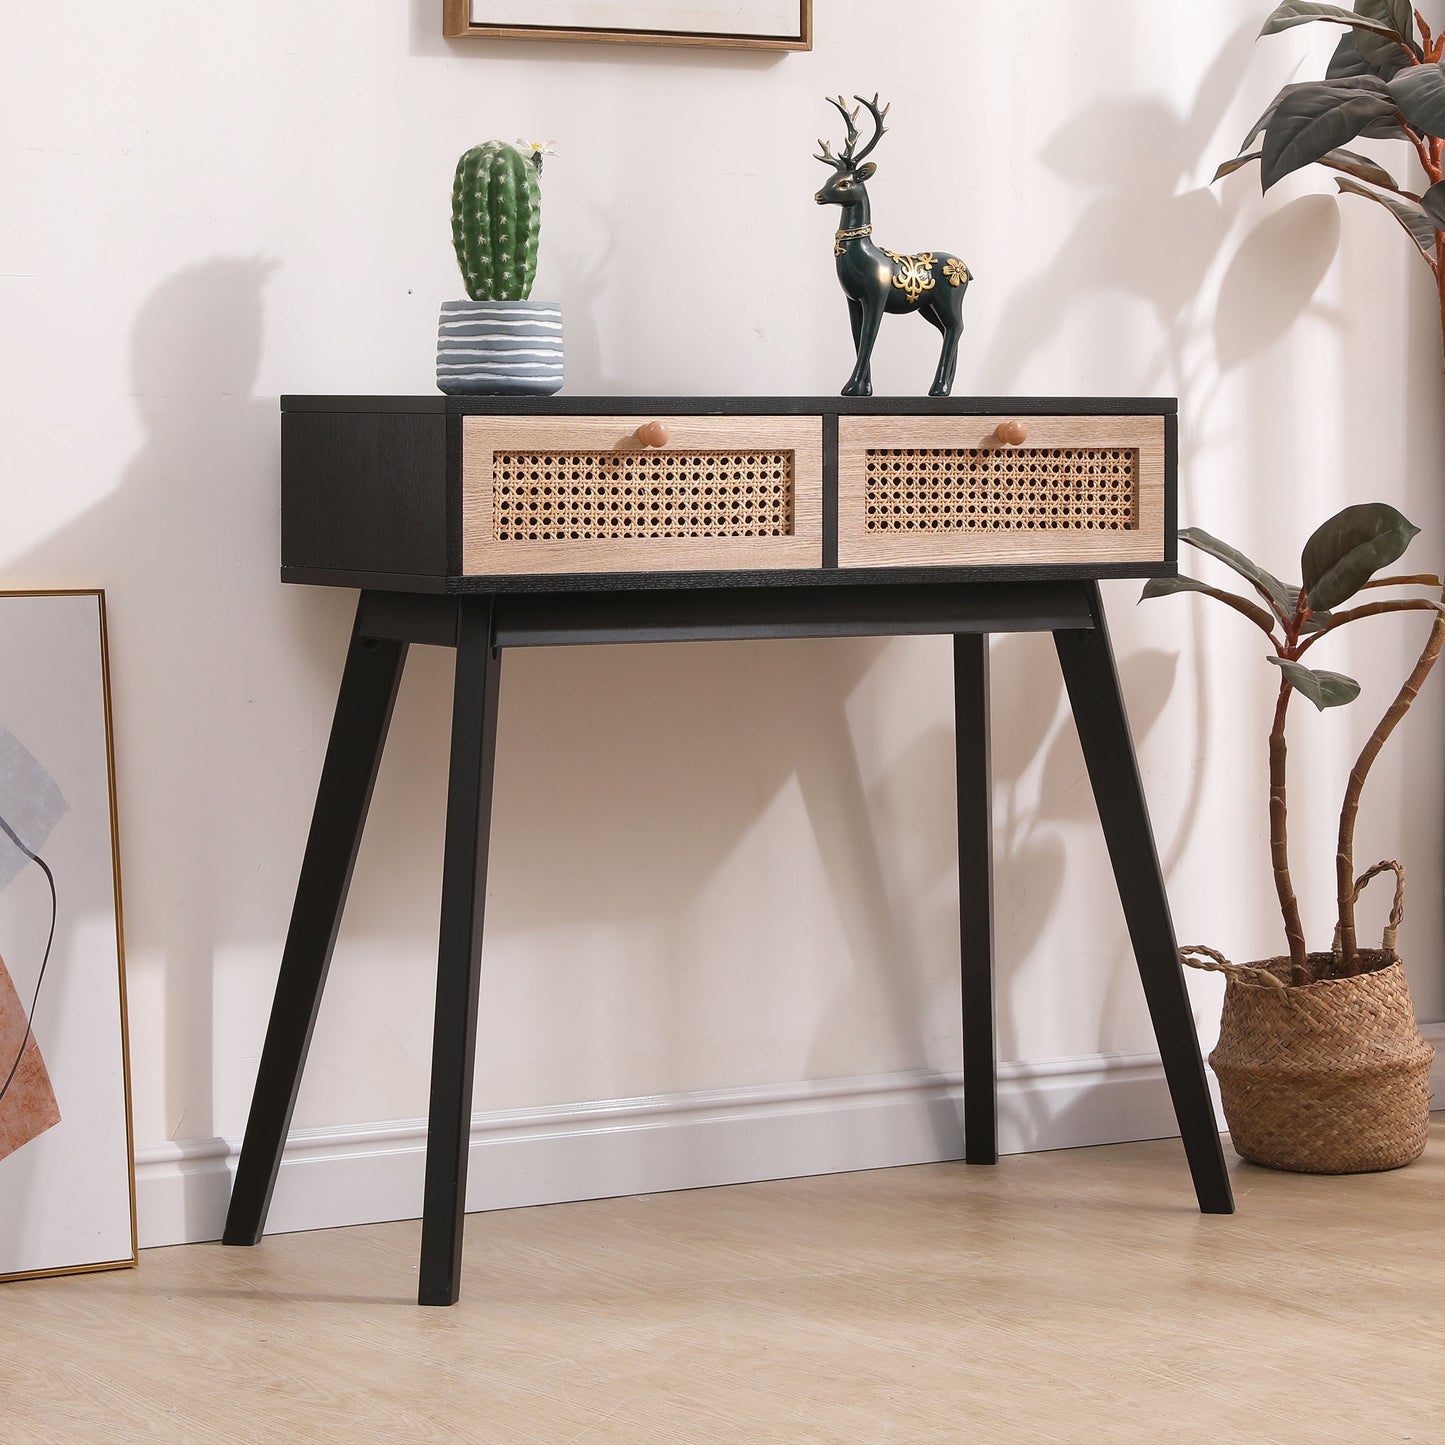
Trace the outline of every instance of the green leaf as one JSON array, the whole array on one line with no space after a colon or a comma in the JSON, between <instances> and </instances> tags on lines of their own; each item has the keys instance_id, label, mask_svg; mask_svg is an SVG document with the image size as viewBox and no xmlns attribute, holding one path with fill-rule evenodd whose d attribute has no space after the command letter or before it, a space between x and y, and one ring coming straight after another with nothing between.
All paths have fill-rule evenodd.
<instances>
[{"instance_id":1,"label":"green leaf","mask_svg":"<svg viewBox=\"0 0 1445 1445\"><path fill-rule=\"evenodd\" d=\"M1408 42L1414 45L1416 38L1414 10L1410 0L1383 0L1383 7L1395 29ZM1356 9L1358 13L1369 15L1375 11L1382 0L1356 0Z\"/></svg>"},{"instance_id":2,"label":"green leaf","mask_svg":"<svg viewBox=\"0 0 1445 1445\"><path fill-rule=\"evenodd\" d=\"M1268 655L1267 660L1281 669L1293 688L1322 711L1329 707L1342 706L1354 700L1360 693L1360 683L1342 674L1310 668L1301 663Z\"/></svg>"},{"instance_id":3,"label":"green leaf","mask_svg":"<svg viewBox=\"0 0 1445 1445\"><path fill-rule=\"evenodd\" d=\"M1394 34L1387 38L1369 30L1361 29L1353 31L1360 53L1367 63L1377 68L1387 68L1409 62L1414 52L1408 44L1414 37L1414 23L1408 0L1356 0L1354 8L1358 16L1383 22Z\"/></svg>"},{"instance_id":4,"label":"green leaf","mask_svg":"<svg viewBox=\"0 0 1445 1445\"><path fill-rule=\"evenodd\" d=\"M1336 148L1321 156L1316 163L1391 190L1400 190L1393 176L1368 157L1348 149ZM1240 169L1261 157L1261 151L1252 151L1220 164L1212 180L1217 180Z\"/></svg>"},{"instance_id":5,"label":"green leaf","mask_svg":"<svg viewBox=\"0 0 1445 1445\"><path fill-rule=\"evenodd\" d=\"M1327 75L1326 80L1340 89L1363 89L1375 94L1380 94L1384 76L1359 62L1358 68L1348 73ZM1240 145L1240 152L1247 151L1270 124L1281 103L1288 95L1304 86L1316 85L1321 82L1298 82L1284 86L1256 122ZM1402 138L1404 133L1392 111L1389 117L1370 121L1359 134L1372 138ZM1352 33L1343 38L1353 43ZM1389 70L1392 75L1397 66Z\"/></svg>"},{"instance_id":6,"label":"green leaf","mask_svg":"<svg viewBox=\"0 0 1445 1445\"><path fill-rule=\"evenodd\" d=\"M1329 80L1354 77L1373 72L1361 56L1355 41L1356 32L1348 29L1341 37L1327 67L1325 78Z\"/></svg>"},{"instance_id":7,"label":"green leaf","mask_svg":"<svg viewBox=\"0 0 1445 1445\"><path fill-rule=\"evenodd\" d=\"M1427 260L1434 261L1436 245L1435 227L1427 213L1412 200L1368 189L1347 178L1336 178L1336 184L1341 192L1358 195L1372 200L1388 209L1410 236Z\"/></svg>"},{"instance_id":8,"label":"green leaf","mask_svg":"<svg viewBox=\"0 0 1445 1445\"><path fill-rule=\"evenodd\" d=\"M1326 69L1326 79L1330 80L1372 75L1385 79L1394 74L1403 64L1408 63L1408 57L1397 47L1392 47L1380 37L1372 37L1388 50L1393 50L1393 57L1390 63L1379 66L1369 64L1364 58L1357 43L1357 38L1362 32L1350 29L1342 35Z\"/></svg>"},{"instance_id":9,"label":"green leaf","mask_svg":"<svg viewBox=\"0 0 1445 1445\"><path fill-rule=\"evenodd\" d=\"M1401 124L1397 114L1393 112L1388 116L1370 121L1359 133L1362 138L1379 139L1409 140L1408 134Z\"/></svg>"},{"instance_id":10,"label":"green leaf","mask_svg":"<svg viewBox=\"0 0 1445 1445\"><path fill-rule=\"evenodd\" d=\"M1190 591L1206 594L1242 613L1268 634L1273 634L1275 617L1256 603L1234 593L1212 587L1188 576L1177 575L1151 578L1146 584L1140 600Z\"/></svg>"},{"instance_id":11,"label":"green leaf","mask_svg":"<svg viewBox=\"0 0 1445 1445\"><path fill-rule=\"evenodd\" d=\"M1402 70L1386 83L1400 110L1408 121L1419 130L1436 137L1445 136L1445 71L1439 63L1412 66Z\"/></svg>"},{"instance_id":12,"label":"green leaf","mask_svg":"<svg viewBox=\"0 0 1445 1445\"><path fill-rule=\"evenodd\" d=\"M1318 20L1351 26L1358 31L1366 31L1383 36L1388 39L1396 37L1397 33L1394 27L1387 21L1352 12L1333 4L1314 3L1310 0L1284 0L1266 20L1259 34L1264 36Z\"/></svg>"},{"instance_id":13,"label":"green leaf","mask_svg":"<svg viewBox=\"0 0 1445 1445\"><path fill-rule=\"evenodd\" d=\"M1356 152L1345 149L1335 149L1320 157L1318 163L1353 176L1358 179L1392 190L1399 189L1391 175L1371 159Z\"/></svg>"},{"instance_id":14,"label":"green leaf","mask_svg":"<svg viewBox=\"0 0 1445 1445\"><path fill-rule=\"evenodd\" d=\"M1365 61L1376 73L1394 72L1401 67L1411 65L1412 54L1402 41L1393 37L1386 38L1367 30L1356 30L1354 34L1358 50Z\"/></svg>"},{"instance_id":15,"label":"green leaf","mask_svg":"<svg viewBox=\"0 0 1445 1445\"><path fill-rule=\"evenodd\" d=\"M1219 165L1211 180L1216 181L1242 168L1247 164L1260 159L1261 152L1253 151L1246 154L1242 154Z\"/></svg>"},{"instance_id":16,"label":"green leaf","mask_svg":"<svg viewBox=\"0 0 1445 1445\"><path fill-rule=\"evenodd\" d=\"M1247 151L1260 134L1264 132L1286 94L1295 87L1291 85L1283 88L1266 109L1256 122L1239 147L1241 152Z\"/></svg>"},{"instance_id":17,"label":"green leaf","mask_svg":"<svg viewBox=\"0 0 1445 1445\"><path fill-rule=\"evenodd\" d=\"M1307 602L1312 610L1329 611L1355 594L1375 572L1399 559L1419 530L1389 504L1371 503L1348 506L1322 524L1306 542L1300 559Z\"/></svg>"},{"instance_id":18,"label":"green leaf","mask_svg":"<svg viewBox=\"0 0 1445 1445\"><path fill-rule=\"evenodd\" d=\"M1421 207L1435 229L1445 230L1445 182L1437 182L1426 190L1421 199Z\"/></svg>"},{"instance_id":19,"label":"green leaf","mask_svg":"<svg viewBox=\"0 0 1445 1445\"><path fill-rule=\"evenodd\" d=\"M1355 0L1354 9L1356 14L1366 18L1381 20L1390 25L1394 32L1413 49L1417 49L1414 14L1411 0Z\"/></svg>"},{"instance_id":20,"label":"green leaf","mask_svg":"<svg viewBox=\"0 0 1445 1445\"><path fill-rule=\"evenodd\" d=\"M1185 528L1178 532L1178 538L1223 562L1248 581L1285 618L1294 617L1301 588L1289 588L1273 575L1253 562L1236 549L1198 528Z\"/></svg>"},{"instance_id":21,"label":"green leaf","mask_svg":"<svg viewBox=\"0 0 1445 1445\"><path fill-rule=\"evenodd\" d=\"M1301 84L1284 94L1265 131L1262 150L1261 181L1265 191L1289 173L1315 161L1361 134L1370 123L1393 118L1397 103L1383 81L1372 76L1356 79Z\"/></svg>"}]
</instances>

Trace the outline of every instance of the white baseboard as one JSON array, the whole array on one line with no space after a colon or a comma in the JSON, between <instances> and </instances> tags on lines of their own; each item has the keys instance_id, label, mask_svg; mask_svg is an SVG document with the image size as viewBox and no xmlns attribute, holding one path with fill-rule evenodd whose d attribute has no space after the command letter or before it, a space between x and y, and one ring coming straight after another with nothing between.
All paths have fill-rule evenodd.
<instances>
[{"instance_id":1,"label":"white baseboard","mask_svg":"<svg viewBox=\"0 0 1445 1445\"><path fill-rule=\"evenodd\" d=\"M963 1153L960 1078L920 1071L872 1077L481 1114L472 1121L467 1209L483 1210L958 1159ZM1178 1133L1159 1060L1152 1055L1103 1055L1037 1064L1001 1064L998 1076L999 1152L1019 1153L1171 1136ZM266 1230L277 1233L418 1216L422 1192L425 1120L293 1132L288 1141ZM136 1164L138 1222L142 1247L215 1239L221 1235L239 1139L200 1139L138 1149ZM1432 1085L1437 1099L1445 1095L1445 1027L1445 1023L1422 1027L1438 1051Z\"/></svg>"}]
</instances>

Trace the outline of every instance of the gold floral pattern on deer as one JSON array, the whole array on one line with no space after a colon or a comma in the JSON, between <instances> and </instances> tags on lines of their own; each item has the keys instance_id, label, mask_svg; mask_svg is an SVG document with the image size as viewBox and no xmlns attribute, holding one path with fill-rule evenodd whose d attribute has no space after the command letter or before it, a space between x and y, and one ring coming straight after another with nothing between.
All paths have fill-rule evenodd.
<instances>
[{"instance_id":1,"label":"gold floral pattern on deer","mask_svg":"<svg viewBox=\"0 0 1445 1445\"><path fill-rule=\"evenodd\" d=\"M892 277L892 286L903 291L909 303L915 302L924 291L935 288L936 281L932 271L937 259L931 252L907 256L897 254L885 249L884 253L895 263L896 269Z\"/></svg>"},{"instance_id":2,"label":"gold floral pattern on deer","mask_svg":"<svg viewBox=\"0 0 1445 1445\"><path fill-rule=\"evenodd\" d=\"M964 263L956 257L948 257L943 264L943 274L951 286L957 287L971 280L971 275Z\"/></svg>"}]
</instances>

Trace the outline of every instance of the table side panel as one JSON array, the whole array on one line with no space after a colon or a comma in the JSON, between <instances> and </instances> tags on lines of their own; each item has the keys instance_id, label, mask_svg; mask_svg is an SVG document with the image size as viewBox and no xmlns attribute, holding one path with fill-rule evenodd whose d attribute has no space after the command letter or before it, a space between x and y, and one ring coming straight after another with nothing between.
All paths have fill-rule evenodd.
<instances>
[{"instance_id":1,"label":"table side panel","mask_svg":"<svg viewBox=\"0 0 1445 1445\"><path fill-rule=\"evenodd\" d=\"M282 417L281 556L283 569L314 569L375 575L394 574L410 585L423 578L447 576L446 416L433 414L285 412Z\"/></svg>"}]
</instances>

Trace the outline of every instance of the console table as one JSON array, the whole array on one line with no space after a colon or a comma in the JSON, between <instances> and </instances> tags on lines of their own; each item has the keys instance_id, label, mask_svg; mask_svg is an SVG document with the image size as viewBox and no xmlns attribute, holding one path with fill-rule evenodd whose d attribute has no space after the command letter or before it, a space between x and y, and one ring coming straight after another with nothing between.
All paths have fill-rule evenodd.
<instances>
[{"instance_id":1,"label":"console table","mask_svg":"<svg viewBox=\"0 0 1445 1445\"><path fill-rule=\"evenodd\" d=\"M1162 399L794 398L470 398L432 396L282 398L282 579L361 590L226 1225L226 1244L254 1244L261 1238L409 643L453 647L456 660L418 1302L451 1305L458 1297L501 661L507 648L616 642L948 634L953 641L960 888L965 1156L969 1163L997 1162L987 634L1050 631L1080 738L1200 1210L1227 1214L1234 1209L1096 582L1102 577L1167 575L1175 570L1176 403Z\"/></svg>"}]
</instances>

